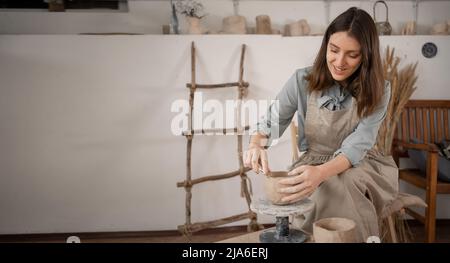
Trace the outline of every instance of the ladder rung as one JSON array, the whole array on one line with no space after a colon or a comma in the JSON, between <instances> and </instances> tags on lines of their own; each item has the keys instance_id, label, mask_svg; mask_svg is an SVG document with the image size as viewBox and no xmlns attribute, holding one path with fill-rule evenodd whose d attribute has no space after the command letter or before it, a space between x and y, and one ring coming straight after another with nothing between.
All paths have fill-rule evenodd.
<instances>
[{"instance_id":1,"label":"ladder rung","mask_svg":"<svg viewBox=\"0 0 450 263\"><path fill-rule=\"evenodd\" d=\"M243 133L238 133L238 128L234 127L236 128L228 128L204 129L199 130L185 131L181 133L183 134L181 135L186 136L194 134L206 134L211 133L225 135L231 133L237 133L237 135L243 135ZM249 130L250 128L249 126L245 126L242 130L243 131Z\"/></svg>"},{"instance_id":2,"label":"ladder rung","mask_svg":"<svg viewBox=\"0 0 450 263\"><path fill-rule=\"evenodd\" d=\"M195 84L195 87L198 88L220 88L235 87L239 87L241 83L237 82L232 82L230 83L212 84ZM242 82L242 86L246 88L250 85L249 84L248 82ZM191 88L192 86L192 84L191 83L187 83L186 86L187 88Z\"/></svg>"},{"instance_id":3,"label":"ladder rung","mask_svg":"<svg viewBox=\"0 0 450 263\"><path fill-rule=\"evenodd\" d=\"M193 185L207 181L213 181L217 180L230 178L235 176L240 175L240 170L239 170L224 174L214 175L202 177L192 180L189 181L191 182L185 181L187 180L181 182L177 182L177 187L193 186ZM250 171L251 169L252 168L244 167L244 172Z\"/></svg>"},{"instance_id":4,"label":"ladder rung","mask_svg":"<svg viewBox=\"0 0 450 263\"><path fill-rule=\"evenodd\" d=\"M201 222L196 223L192 224L179 225L178 230L183 233L184 232L188 232L190 233L197 232L204 229L222 225L237 221L239 221L250 218L255 218L256 214L253 212L246 212L248 213L239 214L237 215L211 221Z\"/></svg>"}]
</instances>

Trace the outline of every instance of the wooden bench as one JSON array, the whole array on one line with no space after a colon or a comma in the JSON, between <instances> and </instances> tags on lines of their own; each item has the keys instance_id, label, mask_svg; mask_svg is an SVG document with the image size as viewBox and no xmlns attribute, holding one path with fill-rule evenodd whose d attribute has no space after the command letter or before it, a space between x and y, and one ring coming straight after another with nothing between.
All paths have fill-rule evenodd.
<instances>
[{"instance_id":1,"label":"wooden bench","mask_svg":"<svg viewBox=\"0 0 450 263\"><path fill-rule=\"evenodd\" d=\"M422 173L419 169L401 169L399 172L399 179L426 190L426 203L428 207L425 210L425 215L420 214L410 209L406 208L406 212L425 225L426 242L435 242L436 200L437 194L450 194L450 183L443 182L438 179L438 155L439 149L434 143L442 141L443 139L450 140L450 128L449 124L450 106L450 100L410 100L406 105L402 113L401 118L398 124L396 136L393 145L393 156L398 166L400 157L409 157L407 151L409 149L422 150L426 151L426 174Z\"/></svg>"}]
</instances>

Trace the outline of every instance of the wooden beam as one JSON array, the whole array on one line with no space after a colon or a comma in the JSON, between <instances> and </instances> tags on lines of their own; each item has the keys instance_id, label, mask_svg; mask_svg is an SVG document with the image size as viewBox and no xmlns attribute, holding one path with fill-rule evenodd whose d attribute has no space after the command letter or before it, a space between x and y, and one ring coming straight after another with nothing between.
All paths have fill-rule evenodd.
<instances>
[{"instance_id":1,"label":"wooden beam","mask_svg":"<svg viewBox=\"0 0 450 263\"><path fill-rule=\"evenodd\" d=\"M212 84L196 84L195 83L195 88L202 89L222 88L234 87L238 87L242 86L242 87L246 88L250 85L249 84L248 82L242 82L242 84L238 82L229 82L231 83ZM190 83L187 83L185 87L190 88L194 87L194 85Z\"/></svg>"},{"instance_id":2,"label":"wooden beam","mask_svg":"<svg viewBox=\"0 0 450 263\"><path fill-rule=\"evenodd\" d=\"M177 187L190 187L196 184L197 184L208 181L212 181L230 178L241 174L241 170L236 170L238 171L235 171L223 174L213 175L201 177L193 180L186 180L181 182L177 182ZM252 169L251 168L244 168L245 173L246 172L251 170Z\"/></svg>"},{"instance_id":3,"label":"wooden beam","mask_svg":"<svg viewBox=\"0 0 450 263\"><path fill-rule=\"evenodd\" d=\"M182 135L185 136L189 136L195 134L207 134L224 135L233 133L234 134L240 134L244 131L248 130L251 128L248 126L246 126L242 128L242 131L238 131L238 128L227 128L219 129L221 128L211 129L204 129L198 130L186 131L182 132Z\"/></svg>"}]
</instances>

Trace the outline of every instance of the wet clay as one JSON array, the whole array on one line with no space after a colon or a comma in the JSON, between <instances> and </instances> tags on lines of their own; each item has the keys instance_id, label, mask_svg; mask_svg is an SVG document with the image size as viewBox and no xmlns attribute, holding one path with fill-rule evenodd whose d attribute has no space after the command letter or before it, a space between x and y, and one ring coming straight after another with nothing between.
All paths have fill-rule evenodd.
<instances>
[{"instance_id":1,"label":"wet clay","mask_svg":"<svg viewBox=\"0 0 450 263\"><path fill-rule=\"evenodd\" d=\"M284 171L272 171L269 176L265 176L265 180L264 184L265 192L267 198L272 204L279 205L286 205L290 203L291 202L283 202L281 201L283 197L287 196L290 194L283 193L279 193L278 190L280 186L278 183L280 180L293 176L288 176L288 172Z\"/></svg>"}]
</instances>

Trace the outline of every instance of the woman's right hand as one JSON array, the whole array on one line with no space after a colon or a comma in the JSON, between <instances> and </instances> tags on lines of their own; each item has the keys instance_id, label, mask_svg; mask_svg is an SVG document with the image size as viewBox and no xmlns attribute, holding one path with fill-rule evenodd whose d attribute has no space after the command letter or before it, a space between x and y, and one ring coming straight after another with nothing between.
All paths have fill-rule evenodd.
<instances>
[{"instance_id":1,"label":"woman's right hand","mask_svg":"<svg viewBox=\"0 0 450 263\"><path fill-rule=\"evenodd\" d=\"M248 150L244 152L244 165L247 167L252 168L254 172L258 174L261 170L262 170L265 175L269 174L270 172L268 161L267 151L261 146L259 144L251 143Z\"/></svg>"}]
</instances>

